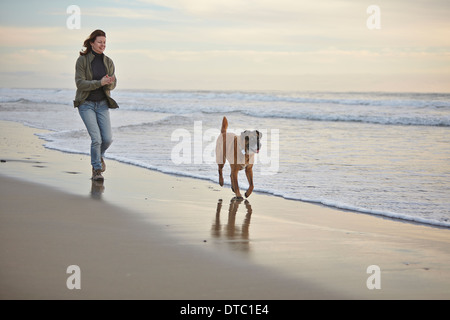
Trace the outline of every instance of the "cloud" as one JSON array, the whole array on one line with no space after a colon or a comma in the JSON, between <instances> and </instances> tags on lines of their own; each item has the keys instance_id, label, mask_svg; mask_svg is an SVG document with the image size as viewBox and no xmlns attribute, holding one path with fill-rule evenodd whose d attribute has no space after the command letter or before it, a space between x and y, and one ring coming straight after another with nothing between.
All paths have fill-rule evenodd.
<instances>
[{"instance_id":1,"label":"cloud","mask_svg":"<svg viewBox=\"0 0 450 320\"><path fill-rule=\"evenodd\" d=\"M391 76L396 73L432 73L441 74L450 72L450 54L420 51L412 52L400 52L392 50L384 50L376 52L362 49L354 50L345 50L331 47L312 51L271 51L249 50L205 50L201 51L187 50L121 49L114 52L118 64L125 66L128 72L144 76L149 73L170 74L175 77L182 74L212 74L219 75L261 74L284 75L319 74L343 74L348 73L383 74ZM129 56L133 56L133 61L129 61Z\"/></svg>"},{"instance_id":2,"label":"cloud","mask_svg":"<svg viewBox=\"0 0 450 320\"><path fill-rule=\"evenodd\" d=\"M0 37L2 40L2 48L8 47L27 48L60 47L69 46L77 41L80 42L80 38L81 32L77 30L68 30L65 26L61 27L33 27L11 26L0 26Z\"/></svg>"},{"instance_id":3,"label":"cloud","mask_svg":"<svg viewBox=\"0 0 450 320\"><path fill-rule=\"evenodd\" d=\"M26 49L5 53L0 53L0 60L10 62L1 65L0 70L0 86L14 86L18 87L22 86L33 87L64 87L73 86L74 82L74 77L75 61L71 55L44 49Z\"/></svg>"},{"instance_id":4,"label":"cloud","mask_svg":"<svg viewBox=\"0 0 450 320\"><path fill-rule=\"evenodd\" d=\"M178 21L181 17L174 17L174 15L170 13L152 10L153 9L133 8L104 7L94 7L90 8L83 8L81 12L82 16L107 17L111 18L120 19L118 18L133 20L160 21L171 22Z\"/></svg>"},{"instance_id":5,"label":"cloud","mask_svg":"<svg viewBox=\"0 0 450 320\"><path fill-rule=\"evenodd\" d=\"M236 83L244 83L238 79L256 79L265 73L267 80L272 77L311 75L375 74L389 78L396 74L425 74L438 76L450 72L450 19L450 6L443 0L392 1L382 0L377 2L381 9L381 30L369 30L366 25L368 3L346 0L309 1L301 0L170 0L145 0L123 1L117 0L113 2L79 1L81 12L81 30L67 30L65 5L42 3L43 9L36 11L36 21L21 21L19 4L8 4L8 9L16 7L17 12L2 13L6 16L16 15L18 19L8 19L9 26L0 24L0 58L16 62L0 66L0 72L63 72L71 74L82 43L92 30L99 27L106 31L108 38L106 54L113 58L122 84L131 87L142 79L157 79L143 83L151 87L165 74L166 83L183 85L183 81L195 78L204 85L213 79L235 79ZM339 76L325 78L339 81ZM49 11L52 16L48 23Z\"/></svg>"},{"instance_id":6,"label":"cloud","mask_svg":"<svg viewBox=\"0 0 450 320\"><path fill-rule=\"evenodd\" d=\"M40 65L44 61L50 61L51 64L53 64L63 60L68 57L64 54L58 52L45 49L23 49L25 50L20 50L16 52L7 54L7 60L12 61L17 65Z\"/></svg>"}]
</instances>

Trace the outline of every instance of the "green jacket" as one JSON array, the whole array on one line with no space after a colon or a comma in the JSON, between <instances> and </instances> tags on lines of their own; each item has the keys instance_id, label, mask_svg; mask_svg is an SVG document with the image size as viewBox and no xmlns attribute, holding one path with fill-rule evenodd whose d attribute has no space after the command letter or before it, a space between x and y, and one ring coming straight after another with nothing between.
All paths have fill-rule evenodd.
<instances>
[{"instance_id":1,"label":"green jacket","mask_svg":"<svg viewBox=\"0 0 450 320\"><path fill-rule=\"evenodd\" d=\"M101 80L93 80L92 70L91 63L94 58L94 54L90 52L84 56L80 55L76 62L76 67L75 80L77 88L76 94L74 102L74 107L78 107L86 100L89 95L91 91L101 87ZM119 108L115 100L111 98L110 91L114 89L116 85L117 78L115 82L108 85L103 86L108 102L109 108ZM115 76L115 69L113 61L108 57L104 54L104 63L108 76Z\"/></svg>"}]
</instances>

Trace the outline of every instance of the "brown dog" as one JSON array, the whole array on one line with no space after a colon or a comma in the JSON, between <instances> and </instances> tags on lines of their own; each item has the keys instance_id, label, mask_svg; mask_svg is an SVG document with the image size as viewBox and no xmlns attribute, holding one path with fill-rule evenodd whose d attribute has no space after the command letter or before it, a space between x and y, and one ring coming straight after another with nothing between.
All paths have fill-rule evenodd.
<instances>
[{"instance_id":1,"label":"brown dog","mask_svg":"<svg viewBox=\"0 0 450 320\"><path fill-rule=\"evenodd\" d=\"M231 170L231 187L237 198L243 199L240 193L238 182L238 171L245 169L246 176L249 183L249 187L244 197L249 197L253 190L253 173L254 155L259 152L261 146L260 141L262 135L258 130L250 131L243 131L239 137L232 133L227 133L228 122L226 117L224 117L222 123L221 133L217 139L216 144L216 161L218 165L219 179L219 183L222 187L224 182L222 170L227 159L230 164Z\"/></svg>"}]
</instances>

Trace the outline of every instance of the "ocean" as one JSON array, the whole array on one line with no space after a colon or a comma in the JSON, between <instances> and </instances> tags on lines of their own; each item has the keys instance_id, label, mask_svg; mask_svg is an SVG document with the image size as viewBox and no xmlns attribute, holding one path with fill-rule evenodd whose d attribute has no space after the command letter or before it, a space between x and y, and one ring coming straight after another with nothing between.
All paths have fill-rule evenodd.
<instances>
[{"instance_id":1,"label":"ocean","mask_svg":"<svg viewBox=\"0 0 450 320\"><path fill-rule=\"evenodd\" d=\"M121 108L111 111L114 141L105 157L152 170L218 182L218 176L214 153L215 141L219 134L223 117L227 116L230 133L256 129L262 133L262 148L255 161L254 172L255 192L262 192L292 200L305 201L352 211L450 228L450 94L426 93L345 92L217 91L186 91L122 90L118 88L111 93ZM39 135L46 148L72 153L89 154L90 140L83 123L72 103L76 90L62 89L18 89L0 88L0 120L16 121L28 126L49 131ZM239 178L240 187L244 191L247 186L245 174L241 171ZM225 183L230 186L229 165L224 168Z\"/></svg>"}]
</instances>

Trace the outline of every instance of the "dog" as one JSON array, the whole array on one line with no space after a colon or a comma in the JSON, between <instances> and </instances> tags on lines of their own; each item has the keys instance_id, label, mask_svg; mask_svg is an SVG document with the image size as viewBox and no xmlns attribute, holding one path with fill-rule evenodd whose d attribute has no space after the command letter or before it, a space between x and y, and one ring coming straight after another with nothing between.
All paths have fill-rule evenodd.
<instances>
[{"instance_id":1,"label":"dog","mask_svg":"<svg viewBox=\"0 0 450 320\"><path fill-rule=\"evenodd\" d=\"M227 159L231 168L231 186L232 190L236 195L236 199L244 199L241 195L238 183L238 171L245 169L246 176L249 184L249 187L245 194L246 199L250 196L254 188L253 183L253 167L255 154L258 153L261 147L260 141L262 137L262 133L257 130L249 131L247 130L243 132L238 136L232 133L227 133L228 123L227 119L225 116L222 122L221 133L217 139L216 144L216 161L218 165L219 181L220 186L223 186L223 168Z\"/></svg>"}]
</instances>

